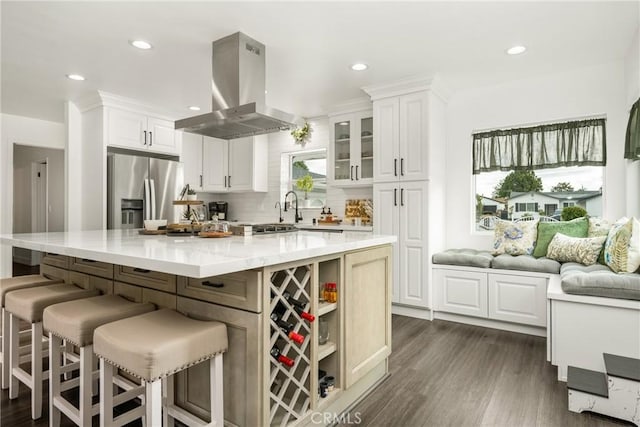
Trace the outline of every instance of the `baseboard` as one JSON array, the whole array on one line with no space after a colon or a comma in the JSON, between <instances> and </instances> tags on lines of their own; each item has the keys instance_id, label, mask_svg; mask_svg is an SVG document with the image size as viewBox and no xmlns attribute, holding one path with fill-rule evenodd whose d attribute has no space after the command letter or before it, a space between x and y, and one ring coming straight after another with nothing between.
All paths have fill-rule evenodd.
<instances>
[{"instance_id":1,"label":"baseboard","mask_svg":"<svg viewBox=\"0 0 640 427\"><path fill-rule=\"evenodd\" d=\"M432 311L428 309L424 308L419 308L407 306L392 304L392 314L428 320L432 320Z\"/></svg>"},{"instance_id":2,"label":"baseboard","mask_svg":"<svg viewBox=\"0 0 640 427\"><path fill-rule=\"evenodd\" d=\"M489 319L478 318L442 312L437 312L433 311L434 319L444 320L489 328L543 337L546 337L546 328L526 325L521 325L513 323L497 321Z\"/></svg>"}]
</instances>

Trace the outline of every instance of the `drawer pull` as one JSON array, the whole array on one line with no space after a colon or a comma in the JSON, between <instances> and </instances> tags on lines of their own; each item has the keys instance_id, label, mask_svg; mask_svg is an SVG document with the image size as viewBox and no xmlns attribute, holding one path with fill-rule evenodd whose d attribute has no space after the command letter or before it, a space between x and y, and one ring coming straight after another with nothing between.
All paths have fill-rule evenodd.
<instances>
[{"instance_id":1,"label":"drawer pull","mask_svg":"<svg viewBox=\"0 0 640 427\"><path fill-rule=\"evenodd\" d=\"M97 262L97 261L89 259L84 259L84 258L80 260L83 262L89 263L93 263Z\"/></svg>"},{"instance_id":2,"label":"drawer pull","mask_svg":"<svg viewBox=\"0 0 640 427\"><path fill-rule=\"evenodd\" d=\"M202 282L203 287L204 286L216 288L222 288L224 287L224 283L213 283L209 281L206 281Z\"/></svg>"},{"instance_id":3,"label":"drawer pull","mask_svg":"<svg viewBox=\"0 0 640 427\"><path fill-rule=\"evenodd\" d=\"M138 268L134 268L133 271L139 273L150 273L150 270Z\"/></svg>"}]
</instances>

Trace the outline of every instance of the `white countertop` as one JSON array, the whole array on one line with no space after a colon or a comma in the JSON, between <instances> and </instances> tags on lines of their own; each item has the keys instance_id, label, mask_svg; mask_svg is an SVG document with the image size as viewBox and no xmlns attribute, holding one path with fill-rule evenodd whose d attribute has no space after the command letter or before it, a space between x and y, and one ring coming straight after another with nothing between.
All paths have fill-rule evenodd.
<instances>
[{"instance_id":1,"label":"white countertop","mask_svg":"<svg viewBox=\"0 0 640 427\"><path fill-rule=\"evenodd\" d=\"M322 230L339 230L346 231L369 232L373 232L373 226L358 226L346 224L335 225L315 224L296 224L296 227L302 230L315 230L313 231Z\"/></svg>"},{"instance_id":2,"label":"white countertop","mask_svg":"<svg viewBox=\"0 0 640 427\"><path fill-rule=\"evenodd\" d=\"M134 267L191 277L199 278L245 270L392 243L396 241L396 236L382 236L359 232L328 233L307 231L242 237L236 236L221 238L180 237L161 235L144 236L138 234L138 230L96 230L86 231L0 235L0 243L12 246Z\"/></svg>"}]
</instances>

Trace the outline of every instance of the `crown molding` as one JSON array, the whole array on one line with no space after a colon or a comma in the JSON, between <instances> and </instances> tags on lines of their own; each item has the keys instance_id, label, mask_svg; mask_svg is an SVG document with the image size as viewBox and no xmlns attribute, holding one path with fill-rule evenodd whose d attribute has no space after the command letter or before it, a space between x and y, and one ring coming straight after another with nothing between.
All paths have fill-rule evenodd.
<instances>
[{"instance_id":1,"label":"crown molding","mask_svg":"<svg viewBox=\"0 0 640 427\"><path fill-rule=\"evenodd\" d=\"M372 101L395 96L399 96L420 91L430 91L447 103L451 96L451 92L446 85L438 75L432 75L430 76L415 76L389 82L366 86L361 89L370 95Z\"/></svg>"},{"instance_id":2,"label":"crown molding","mask_svg":"<svg viewBox=\"0 0 640 427\"><path fill-rule=\"evenodd\" d=\"M176 119L174 114L169 113L165 110L160 109L152 105L144 103L135 99L130 98L102 91L97 91L87 96L79 99L73 102L77 107L81 113L100 107L112 107L131 111L166 119L172 121Z\"/></svg>"},{"instance_id":3,"label":"crown molding","mask_svg":"<svg viewBox=\"0 0 640 427\"><path fill-rule=\"evenodd\" d=\"M345 114L362 111L371 110L372 108L372 100L368 97L364 96L362 97L354 98L340 103L332 105L329 109L330 112L326 115L330 117L338 115Z\"/></svg>"}]
</instances>

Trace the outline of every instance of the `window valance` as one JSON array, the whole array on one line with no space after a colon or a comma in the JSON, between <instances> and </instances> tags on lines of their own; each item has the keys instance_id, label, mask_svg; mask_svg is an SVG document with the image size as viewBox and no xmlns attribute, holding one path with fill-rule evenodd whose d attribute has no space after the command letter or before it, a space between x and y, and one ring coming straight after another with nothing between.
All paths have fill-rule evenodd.
<instances>
[{"instance_id":1,"label":"window valance","mask_svg":"<svg viewBox=\"0 0 640 427\"><path fill-rule=\"evenodd\" d=\"M604 118L600 118L511 129L473 133L473 175L481 172L496 171L528 170L569 166L606 166L606 130Z\"/></svg>"},{"instance_id":2,"label":"window valance","mask_svg":"<svg viewBox=\"0 0 640 427\"><path fill-rule=\"evenodd\" d=\"M625 150L624 159L640 160L640 97L632 106L626 132L625 145Z\"/></svg>"}]
</instances>

